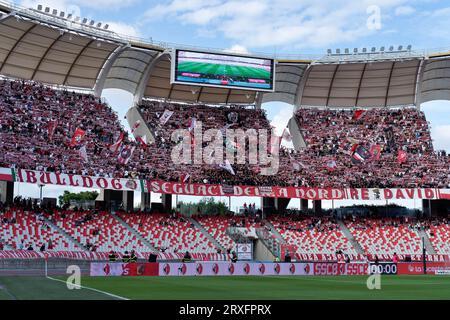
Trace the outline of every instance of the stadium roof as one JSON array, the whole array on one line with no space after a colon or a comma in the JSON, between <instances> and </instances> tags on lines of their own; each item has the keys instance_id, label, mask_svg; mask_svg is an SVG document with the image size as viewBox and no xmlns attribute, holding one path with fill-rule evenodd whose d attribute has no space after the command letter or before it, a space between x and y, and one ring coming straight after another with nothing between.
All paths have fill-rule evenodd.
<instances>
[{"instance_id":1,"label":"stadium roof","mask_svg":"<svg viewBox=\"0 0 450 320\"><path fill-rule=\"evenodd\" d=\"M0 2L0 75L93 91L98 97L105 88L123 89L133 94L136 101L146 98L154 98L217 104L227 103L258 104L271 101L281 101L298 106L361 107L409 105L440 99L450 100L450 54L429 55L423 54L408 54L401 56L385 54L380 56L366 55L339 57L328 56L311 60L277 59L275 92L269 93L242 90L170 84L170 56L172 45L152 43L120 36L113 32L93 27L57 16Z\"/></svg>"}]
</instances>

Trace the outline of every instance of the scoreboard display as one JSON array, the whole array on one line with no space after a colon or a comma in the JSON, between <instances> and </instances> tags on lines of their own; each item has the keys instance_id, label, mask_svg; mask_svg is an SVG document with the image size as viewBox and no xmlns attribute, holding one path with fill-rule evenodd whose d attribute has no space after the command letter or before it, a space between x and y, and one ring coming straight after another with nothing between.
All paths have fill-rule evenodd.
<instances>
[{"instance_id":1,"label":"scoreboard display","mask_svg":"<svg viewBox=\"0 0 450 320\"><path fill-rule=\"evenodd\" d=\"M212 53L175 49L173 54L172 61L171 83L189 85L196 85L238 89L260 91L274 91L274 60L266 58L259 58L239 55Z\"/></svg>"}]
</instances>

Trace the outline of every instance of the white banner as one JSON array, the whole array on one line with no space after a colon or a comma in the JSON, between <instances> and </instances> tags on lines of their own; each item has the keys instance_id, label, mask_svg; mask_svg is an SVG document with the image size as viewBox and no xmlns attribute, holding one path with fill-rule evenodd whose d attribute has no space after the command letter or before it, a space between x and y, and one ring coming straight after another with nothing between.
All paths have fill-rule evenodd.
<instances>
[{"instance_id":1,"label":"white banner","mask_svg":"<svg viewBox=\"0 0 450 320\"><path fill-rule=\"evenodd\" d=\"M20 182L47 185L58 185L68 187L77 187L101 189L108 189L122 191L136 191L140 192L142 191L140 180L136 179L125 179L113 178L95 177L66 174L62 174L50 172L44 172L20 169L16 171L16 182Z\"/></svg>"}]
</instances>

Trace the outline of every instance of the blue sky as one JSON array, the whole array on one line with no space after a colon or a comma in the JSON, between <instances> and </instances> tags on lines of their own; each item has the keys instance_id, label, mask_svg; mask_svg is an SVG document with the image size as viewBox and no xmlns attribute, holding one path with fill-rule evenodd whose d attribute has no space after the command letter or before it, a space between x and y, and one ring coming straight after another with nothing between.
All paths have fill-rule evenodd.
<instances>
[{"instance_id":1,"label":"blue sky","mask_svg":"<svg viewBox=\"0 0 450 320\"><path fill-rule=\"evenodd\" d=\"M347 0L246 0L242 1L218 0L166 0L162 1L134 0L25 0L14 2L23 6L35 8L40 4L68 12L74 12L78 15L100 22L109 23L114 31L121 34L171 43L185 44L208 48L223 49L232 49L244 52L283 55L324 55L328 48L354 48L407 45L411 44L414 50L425 50L450 49L450 5L449 1L429 0ZM432 127L432 134L436 149L445 149L450 153L450 102L442 101L433 101L422 106ZM292 114L292 106L279 103L272 103L262 106L267 110L269 118L281 131ZM131 95L115 90L107 90L103 94L122 118L132 101ZM367 22L372 20L373 14L380 12L379 27L369 28ZM46 186L46 196L54 196L62 191ZM26 193L34 197L38 195L37 189L26 187ZM233 208L243 203L237 198L232 204ZM257 198L250 201L258 203ZM326 207L332 205L325 203Z\"/></svg>"}]
</instances>

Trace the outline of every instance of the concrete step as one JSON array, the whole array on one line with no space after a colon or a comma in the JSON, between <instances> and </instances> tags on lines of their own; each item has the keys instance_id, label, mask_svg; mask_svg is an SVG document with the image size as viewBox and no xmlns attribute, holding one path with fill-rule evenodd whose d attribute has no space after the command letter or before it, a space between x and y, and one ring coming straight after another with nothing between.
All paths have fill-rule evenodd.
<instances>
[{"instance_id":1,"label":"concrete step","mask_svg":"<svg viewBox=\"0 0 450 320\"><path fill-rule=\"evenodd\" d=\"M278 231L273 225L270 221L266 220L264 220L265 225L269 227L271 230L270 232L274 235L280 244L286 244L286 241L281 235Z\"/></svg>"},{"instance_id":2,"label":"concrete step","mask_svg":"<svg viewBox=\"0 0 450 320\"><path fill-rule=\"evenodd\" d=\"M85 247L85 246L72 236L68 234L65 230L60 227L47 218L45 217L44 216L44 220L49 226L57 231L65 237L66 239L67 240L75 245L75 246L84 251L88 251L87 250Z\"/></svg>"},{"instance_id":3,"label":"concrete step","mask_svg":"<svg viewBox=\"0 0 450 320\"><path fill-rule=\"evenodd\" d=\"M431 241L428 236L427 232L426 232L422 230L418 230L417 232L419 236L422 240L423 237L424 241L425 247L427 254L436 254L436 251L431 242Z\"/></svg>"},{"instance_id":4,"label":"concrete step","mask_svg":"<svg viewBox=\"0 0 450 320\"><path fill-rule=\"evenodd\" d=\"M216 248L221 250L225 254L227 249L223 246L210 234L207 231L198 221L190 217L185 217L188 221L195 225L195 227L201 231L215 246Z\"/></svg>"},{"instance_id":5,"label":"concrete step","mask_svg":"<svg viewBox=\"0 0 450 320\"><path fill-rule=\"evenodd\" d=\"M339 220L338 223L342 232L347 238L350 242L352 246L358 254L365 254L365 252L363 248L359 243L354 237L343 221Z\"/></svg>"},{"instance_id":6,"label":"concrete step","mask_svg":"<svg viewBox=\"0 0 450 320\"><path fill-rule=\"evenodd\" d=\"M156 250L150 242L149 240L144 237L135 229L128 224L122 219L114 213L111 213L111 214L116 221L117 221L134 235L135 235L137 239L141 241L145 246L147 246L150 252L158 252L158 250Z\"/></svg>"}]
</instances>

